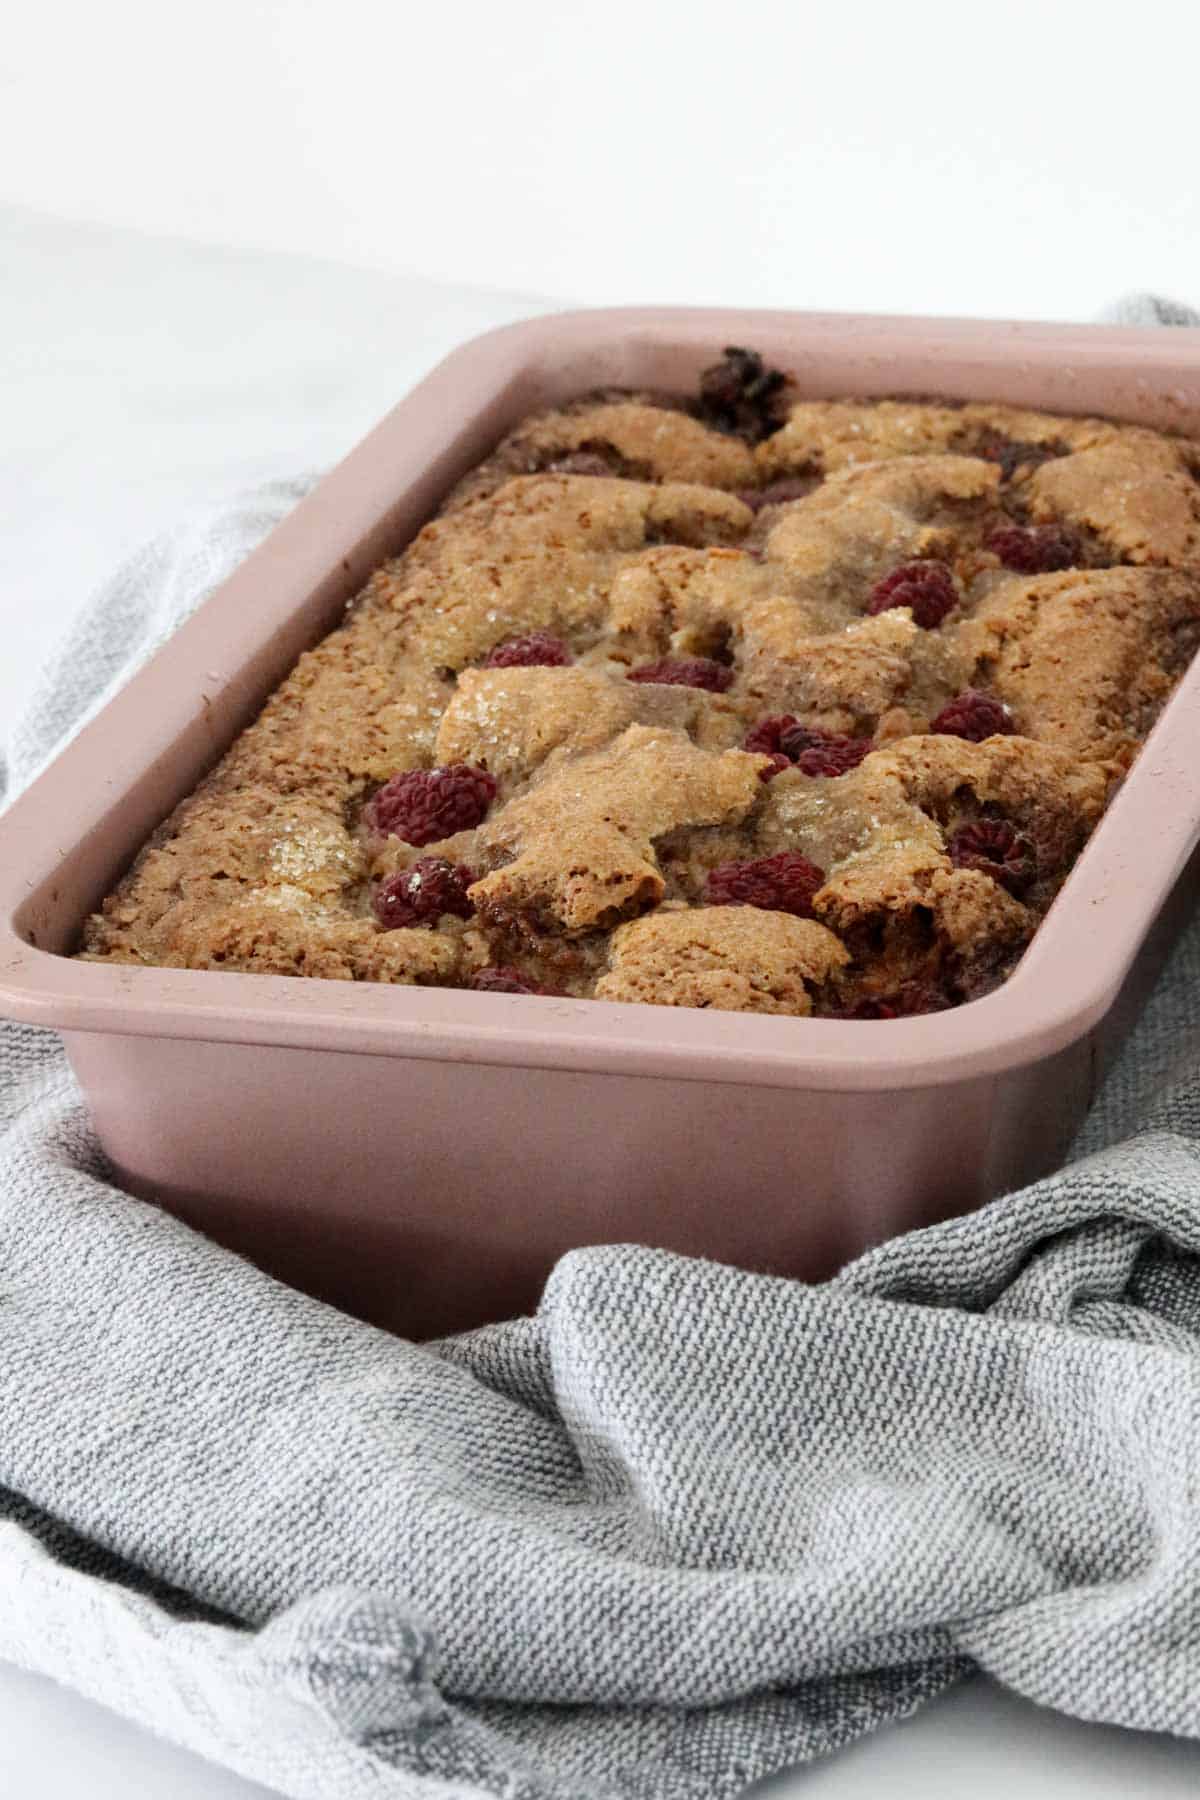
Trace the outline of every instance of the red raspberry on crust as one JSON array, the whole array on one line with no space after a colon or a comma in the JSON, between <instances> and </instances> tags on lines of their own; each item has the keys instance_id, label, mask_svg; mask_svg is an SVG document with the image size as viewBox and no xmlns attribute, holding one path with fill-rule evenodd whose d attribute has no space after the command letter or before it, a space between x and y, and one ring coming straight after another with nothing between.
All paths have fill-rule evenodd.
<instances>
[{"instance_id":1,"label":"red raspberry on crust","mask_svg":"<svg viewBox=\"0 0 1200 1800\"><path fill-rule=\"evenodd\" d=\"M538 985L527 978L520 970L510 966L488 966L478 971L471 977L470 986L474 991L513 994L528 994L555 997L555 990Z\"/></svg>"},{"instance_id":2,"label":"red raspberry on crust","mask_svg":"<svg viewBox=\"0 0 1200 1800\"><path fill-rule=\"evenodd\" d=\"M982 819L959 827L948 840L947 849L954 867L975 870L989 876L1014 894L1018 894L1030 885L1037 873L1036 851L1030 839L1018 833L1013 825L1004 820Z\"/></svg>"},{"instance_id":3,"label":"red raspberry on crust","mask_svg":"<svg viewBox=\"0 0 1200 1800\"><path fill-rule=\"evenodd\" d=\"M473 914L474 908L466 893L476 878L470 869L440 857L424 857L384 880L376 890L373 901L375 916L385 929L433 924L445 913L465 919Z\"/></svg>"},{"instance_id":4,"label":"red raspberry on crust","mask_svg":"<svg viewBox=\"0 0 1200 1800\"><path fill-rule=\"evenodd\" d=\"M379 790L364 810L364 819L369 828L385 836L395 836L418 847L478 826L486 816L497 789L496 779L484 768L466 764L452 764L429 770L411 770L396 775Z\"/></svg>"},{"instance_id":5,"label":"red raspberry on crust","mask_svg":"<svg viewBox=\"0 0 1200 1800\"><path fill-rule=\"evenodd\" d=\"M810 776L837 777L855 768L874 747L874 740L824 732L797 724L781 732L780 747L782 753L790 757L801 772Z\"/></svg>"},{"instance_id":6,"label":"red raspberry on crust","mask_svg":"<svg viewBox=\"0 0 1200 1800\"><path fill-rule=\"evenodd\" d=\"M797 726L798 722L794 715L768 715L757 721L748 732L744 740L744 749L748 752L767 755L774 755L782 750L781 738L784 731Z\"/></svg>"},{"instance_id":7,"label":"red raspberry on crust","mask_svg":"<svg viewBox=\"0 0 1200 1800\"><path fill-rule=\"evenodd\" d=\"M560 638L548 632L540 630L507 640L493 648L483 663L483 668L497 668L543 666L568 666L573 660L569 647Z\"/></svg>"},{"instance_id":8,"label":"red raspberry on crust","mask_svg":"<svg viewBox=\"0 0 1200 1800\"><path fill-rule=\"evenodd\" d=\"M686 686L721 693L729 688L733 679L733 672L729 667L707 658L665 658L627 670L627 679L634 682Z\"/></svg>"},{"instance_id":9,"label":"red raspberry on crust","mask_svg":"<svg viewBox=\"0 0 1200 1800\"><path fill-rule=\"evenodd\" d=\"M772 756L775 766L761 773L762 780L770 780L789 762L809 776L840 776L855 767L875 747L872 739L860 739L807 726L792 715L768 715L756 722L744 738L744 747L748 752Z\"/></svg>"},{"instance_id":10,"label":"red raspberry on crust","mask_svg":"<svg viewBox=\"0 0 1200 1800\"><path fill-rule=\"evenodd\" d=\"M800 853L783 852L773 856L746 861L731 861L713 868L707 876L704 898L708 905L742 905L785 912L803 918L812 917L812 898L825 881L824 872Z\"/></svg>"},{"instance_id":11,"label":"red raspberry on crust","mask_svg":"<svg viewBox=\"0 0 1200 1800\"><path fill-rule=\"evenodd\" d=\"M999 700L978 690L968 689L944 706L930 723L931 734L953 735L978 743L993 735L1012 734L1015 729L1012 717L1007 707Z\"/></svg>"},{"instance_id":12,"label":"red raspberry on crust","mask_svg":"<svg viewBox=\"0 0 1200 1800\"><path fill-rule=\"evenodd\" d=\"M790 759L786 755L777 752L771 753L769 765L759 771L759 777L762 782L770 782L776 775L793 766Z\"/></svg>"},{"instance_id":13,"label":"red raspberry on crust","mask_svg":"<svg viewBox=\"0 0 1200 1800\"><path fill-rule=\"evenodd\" d=\"M875 583L869 594L866 609L871 616L898 607L910 607L916 624L925 629L936 629L958 602L958 593L949 570L940 562L919 560L903 564Z\"/></svg>"},{"instance_id":14,"label":"red raspberry on crust","mask_svg":"<svg viewBox=\"0 0 1200 1800\"><path fill-rule=\"evenodd\" d=\"M874 747L872 740L829 735L823 744L807 746L795 757L795 767L802 773L811 777L823 777L836 778L856 768Z\"/></svg>"},{"instance_id":15,"label":"red raspberry on crust","mask_svg":"<svg viewBox=\"0 0 1200 1800\"><path fill-rule=\"evenodd\" d=\"M925 983L913 980L888 995L864 997L836 1016L849 1020L880 1020L914 1016L943 1009L948 1003L944 995Z\"/></svg>"},{"instance_id":16,"label":"red raspberry on crust","mask_svg":"<svg viewBox=\"0 0 1200 1800\"><path fill-rule=\"evenodd\" d=\"M779 734L779 750L793 760L797 759L804 751L829 745L862 742L865 746L869 740L858 740L839 734L831 733L815 727L811 727L798 720L783 724Z\"/></svg>"},{"instance_id":17,"label":"red raspberry on crust","mask_svg":"<svg viewBox=\"0 0 1200 1800\"><path fill-rule=\"evenodd\" d=\"M985 548L998 556L1005 568L1024 574L1048 573L1076 566L1081 554L1081 543L1076 533L1065 527L1054 525L1040 525L1029 528L1012 525L998 528L985 540Z\"/></svg>"}]
</instances>

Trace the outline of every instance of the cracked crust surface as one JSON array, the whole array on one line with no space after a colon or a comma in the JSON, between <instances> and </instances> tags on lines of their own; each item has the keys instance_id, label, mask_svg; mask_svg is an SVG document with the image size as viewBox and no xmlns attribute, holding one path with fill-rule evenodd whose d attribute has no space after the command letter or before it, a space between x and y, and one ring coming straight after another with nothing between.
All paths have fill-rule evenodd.
<instances>
[{"instance_id":1,"label":"cracked crust surface","mask_svg":"<svg viewBox=\"0 0 1200 1800\"><path fill-rule=\"evenodd\" d=\"M1196 445L1137 427L985 404L805 400L786 390L768 426L741 436L715 426L701 404L648 394L600 393L525 421L458 487L407 550L378 568L339 626L304 656L199 789L165 821L84 931L83 955L116 962L461 986L497 964L548 990L603 999L806 1015L879 1016L951 1005L988 990L1013 967L1200 640L1200 499ZM398 773L461 764L488 769L498 792L481 824L420 847L373 828L367 802ZM473 914L384 930L372 908L379 883L424 855L469 868ZM714 868L786 853L805 856L823 875L806 918L769 907L710 904L705 887ZM907 605L871 611L874 587L901 565L941 563L955 602L936 628L920 625ZM761 731L772 720L825 741L870 740L870 752L845 773L813 772L791 751L764 752ZM998 530L1061 527L1072 565L1034 574L1004 565ZM978 743L930 729L946 704L975 691L1002 703L1012 731ZM565 665L484 667L492 651L534 631L560 639ZM963 831L982 827L1014 845L1012 869L962 854ZM629 672L666 658L673 680L630 681Z\"/></svg>"},{"instance_id":2,"label":"cracked crust surface","mask_svg":"<svg viewBox=\"0 0 1200 1800\"><path fill-rule=\"evenodd\" d=\"M811 991L844 965L848 956L836 937L818 923L745 905L658 911L620 927L613 935L610 970L597 982L596 997L620 1001L647 1001L676 1006L806 1015L812 1011Z\"/></svg>"}]
</instances>

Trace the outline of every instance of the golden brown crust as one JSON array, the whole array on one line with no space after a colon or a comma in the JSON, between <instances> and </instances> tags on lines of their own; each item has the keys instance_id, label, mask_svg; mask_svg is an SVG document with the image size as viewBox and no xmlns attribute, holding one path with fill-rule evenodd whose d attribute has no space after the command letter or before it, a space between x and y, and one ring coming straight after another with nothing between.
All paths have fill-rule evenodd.
<instances>
[{"instance_id":1,"label":"golden brown crust","mask_svg":"<svg viewBox=\"0 0 1200 1800\"><path fill-rule=\"evenodd\" d=\"M655 841L684 827L708 827L742 821L760 798L762 759L734 750L717 753L702 750L682 733L632 725L605 750L559 763L523 795L511 801L478 835L485 857L512 856L473 887L470 894L483 918L527 934L550 930L568 934L607 929L637 909L659 902L666 887L654 853Z\"/></svg>"},{"instance_id":2,"label":"golden brown crust","mask_svg":"<svg viewBox=\"0 0 1200 1800\"><path fill-rule=\"evenodd\" d=\"M579 754L602 747L636 719L638 689L633 683L613 681L605 671L585 668L514 667L463 671L441 720L434 746L436 764L468 763L486 767L506 788L527 779L555 752Z\"/></svg>"},{"instance_id":3,"label":"golden brown crust","mask_svg":"<svg viewBox=\"0 0 1200 1800\"><path fill-rule=\"evenodd\" d=\"M969 403L957 406L900 401L804 401L791 407L786 424L756 449L756 460L768 479L795 469L817 468L826 473L860 464L945 453L967 456L996 454L1007 446L1016 446L1011 460L1015 469L1037 460L1020 451L1074 452L1113 442L1167 442L1159 434L1101 419L1065 416L990 403Z\"/></svg>"},{"instance_id":4,"label":"golden brown crust","mask_svg":"<svg viewBox=\"0 0 1200 1800\"><path fill-rule=\"evenodd\" d=\"M773 433L754 446L658 396L603 393L526 421L460 485L408 549L378 568L340 626L306 654L201 787L166 821L85 931L83 954L110 961L458 985L489 963L516 964L528 981L571 994L784 1013L955 1003L1001 979L1033 931L1200 639L1200 493L1196 446L1137 427L978 403L796 401ZM485 819L439 842L411 843L373 828L367 802L398 773L460 763L487 769L498 786ZM474 910L383 930L372 911L379 882L429 855L465 865ZM824 874L806 918L773 906L711 905L708 880L721 864L803 856ZM832 776L744 751L747 731L778 715L874 744L859 766ZM911 561L942 565L953 605L931 626L906 605L872 612L874 584ZM978 743L929 729L946 704L972 689L1005 703L1013 732ZM534 631L561 639L566 666L484 667L496 648ZM1043 530L1072 567L1033 575L1012 566L1003 538ZM1017 840L1012 870L961 853L961 832L1000 825ZM701 687L628 678L661 659L704 659Z\"/></svg>"},{"instance_id":5,"label":"golden brown crust","mask_svg":"<svg viewBox=\"0 0 1200 1800\"><path fill-rule=\"evenodd\" d=\"M812 989L823 985L848 959L836 936L818 924L782 913L745 906L660 911L620 927L613 935L610 971L596 983L596 998L772 1014L808 1015L812 1010Z\"/></svg>"},{"instance_id":6,"label":"golden brown crust","mask_svg":"<svg viewBox=\"0 0 1200 1800\"><path fill-rule=\"evenodd\" d=\"M870 980L888 991L927 974L927 965L953 957L971 979L971 970L1026 940L1103 810L1108 786L1104 771L1025 739L997 735L977 745L954 737L920 734L873 752L835 785L786 772L771 783L759 820L755 847L766 856L796 850L826 872L825 882L814 899L814 916L860 952L870 942ZM988 875L954 867L949 844L959 827L985 818L1003 818L1038 848L1038 881L1018 899Z\"/></svg>"},{"instance_id":7,"label":"golden brown crust","mask_svg":"<svg viewBox=\"0 0 1200 1800\"><path fill-rule=\"evenodd\" d=\"M1194 650L1200 626L1200 582L1195 571L1119 567L1103 570L1071 571L1003 582L981 602L963 635L974 684L991 688L1007 702L1024 734L1092 761L1128 764Z\"/></svg>"},{"instance_id":8,"label":"golden brown crust","mask_svg":"<svg viewBox=\"0 0 1200 1800\"><path fill-rule=\"evenodd\" d=\"M1043 521L1065 521L1091 532L1108 555L1125 563L1189 567L1200 561L1200 486L1187 470L1173 443L1153 438L1150 443L1122 441L1099 446L1042 466L1030 475L1025 491L1032 518Z\"/></svg>"},{"instance_id":9,"label":"golden brown crust","mask_svg":"<svg viewBox=\"0 0 1200 1800\"><path fill-rule=\"evenodd\" d=\"M861 610L863 590L900 563L930 556L951 565L973 548L983 526L994 521L1001 473L994 464L965 456L913 456L847 468L830 476L815 492L780 512L767 540L768 556L780 566L796 596Z\"/></svg>"},{"instance_id":10,"label":"golden brown crust","mask_svg":"<svg viewBox=\"0 0 1200 1800\"><path fill-rule=\"evenodd\" d=\"M695 483L718 488L750 487L756 482L754 453L740 440L717 432L683 411L632 399L613 399L547 412L526 422L507 438L499 450L455 488L447 503L446 511L485 498L515 476L554 470L557 464L563 473L583 473L594 464L610 473L640 480Z\"/></svg>"}]
</instances>

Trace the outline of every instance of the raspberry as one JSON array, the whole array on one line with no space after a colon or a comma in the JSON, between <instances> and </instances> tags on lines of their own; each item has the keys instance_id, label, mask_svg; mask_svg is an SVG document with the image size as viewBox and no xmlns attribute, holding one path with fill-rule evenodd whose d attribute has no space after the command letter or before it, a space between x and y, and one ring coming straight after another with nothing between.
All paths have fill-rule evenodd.
<instances>
[{"instance_id":1,"label":"raspberry","mask_svg":"<svg viewBox=\"0 0 1200 1800\"><path fill-rule=\"evenodd\" d=\"M874 747L873 740L837 736L829 734L822 743L804 748L795 759L795 765L800 772L811 777L838 777L855 769Z\"/></svg>"},{"instance_id":2,"label":"raspberry","mask_svg":"<svg viewBox=\"0 0 1200 1800\"><path fill-rule=\"evenodd\" d=\"M871 616L896 607L910 607L916 624L925 629L936 629L959 601L952 576L943 564L933 561L915 561L901 565L874 584L869 596L866 610Z\"/></svg>"},{"instance_id":3,"label":"raspberry","mask_svg":"<svg viewBox=\"0 0 1200 1800\"><path fill-rule=\"evenodd\" d=\"M543 666L567 666L573 661L569 648L561 639L546 631L538 630L503 642L492 649L482 665L486 668L497 668Z\"/></svg>"},{"instance_id":4,"label":"raspberry","mask_svg":"<svg viewBox=\"0 0 1200 1800\"><path fill-rule=\"evenodd\" d=\"M768 715L756 722L744 739L744 748L751 753L770 755L778 765L762 773L762 780L770 780L788 761L810 776L837 776L852 770L874 747L873 739L858 739L806 726L792 715Z\"/></svg>"},{"instance_id":5,"label":"raspberry","mask_svg":"<svg viewBox=\"0 0 1200 1800\"><path fill-rule=\"evenodd\" d=\"M769 766L759 771L759 777L761 781L766 782L770 781L779 773L793 766L791 761L786 755L777 752L771 753Z\"/></svg>"},{"instance_id":6,"label":"raspberry","mask_svg":"<svg viewBox=\"0 0 1200 1800\"><path fill-rule=\"evenodd\" d=\"M1027 528L1013 525L996 528L985 541L985 548L995 554L1007 569L1026 574L1047 573L1075 566L1080 558L1081 546L1078 536L1068 528L1052 525L1041 525Z\"/></svg>"},{"instance_id":7,"label":"raspberry","mask_svg":"<svg viewBox=\"0 0 1200 1800\"><path fill-rule=\"evenodd\" d=\"M892 1002L874 997L873 999L861 999L852 1006L836 1016L846 1020L875 1020L894 1019L901 1016L898 1006Z\"/></svg>"},{"instance_id":8,"label":"raspberry","mask_svg":"<svg viewBox=\"0 0 1200 1800\"><path fill-rule=\"evenodd\" d=\"M466 891L476 878L470 869L439 857L424 857L384 880L374 894L373 906L378 921L386 930L434 923L443 913L466 919L475 911Z\"/></svg>"},{"instance_id":9,"label":"raspberry","mask_svg":"<svg viewBox=\"0 0 1200 1800\"><path fill-rule=\"evenodd\" d=\"M760 441L777 428L776 400L786 378L783 372L767 368L758 352L735 346L725 347L722 360L704 371L700 379L700 414L716 429L746 437L751 442Z\"/></svg>"},{"instance_id":10,"label":"raspberry","mask_svg":"<svg viewBox=\"0 0 1200 1800\"><path fill-rule=\"evenodd\" d=\"M539 985L527 979L519 969L509 966L489 966L478 971L471 977L470 986L474 991L514 994L526 994L553 997L556 991Z\"/></svg>"},{"instance_id":11,"label":"raspberry","mask_svg":"<svg viewBox=\"0 0 1200 1800\"><path fill-rule=\"evenodd\" d=\"M824 872L801 854L793 852L783 852L773 856L747 861L733 861L719 865L708 873L704 898L709 905L743 905L789 913L799 917L812 917L812 898L825 881Z\"/></svg>"},{"instance_id":12,"label":"raspberry","mask_svg":"<svg viewBox=\"0 0 1200 1800\"><path fill-rule=\"evenodd\" d=\"M852 743L856 740L809 726L798 720L792 720L781 727L778 748L794 761L806 750L823 747L832 743Z\"/></svg>"},{"instance_id":13,"label":"raspberry","mask_svg":"<svg viewBox=\"0 0 1200 1800\"><path fill-rule=\"evenodd\" d=\"M959 827L948 840L947 849L954 867L975 870L989 876L1015 894L1028 887L1037 874L1036 854L1032 843L1005 820L983 819Z\"/></svg>"},{"instance_id":14,"label":"raspberry","mask_svg":"<svg viewBox=\"0 0 1200 1800\"><path fill-rule=\"evenodd\" d=\"M1012 734L1015 728L1011 715L1005 705L997 699L977 690L968 689L944 706L931 722L930 731L936 734L957 736L978 743L993 735Z\"/></svg>"},{"instance_id":15,"label":"raspberry","mask_svg":"<svg viewBox=\"0 0 1200 1800\"><path fill-rule=\"evenodd\" d=\"M495 778L484 768L466 764L452 764L430 770L414 770L397 774L375 794L363 813L368 827L384 836L396 836L418 847L479 825L485 817L498 787Z\"/></svg>"},{"instance_id":16,"label":"raspberry","mask_svg":"<svg viewBox=\"0 0 1200 1800\"><path fill-rule=\"evenodd\" d=\"M885 996L864 997L836 1016L849 1020L880 1020L901 1018L941 1010L946 1004L945 997L926 984L914 980Z\"/></svg>"},{"instance_id":17,"label":"raspberry","mask_svg":"<svg viewBox=\"0 0 1200 1800\"><path fill-rule=\"evenodd\" d=\"M855 768L874 747L873 740L824 732L796 723L781 732L780 751L791 758L797 768L806 775L837 777Z\"/></svg>"},{"instance_id":18,"label":"raspberry","mask_svg":"<svg viewBox=\"0 0 1200 1800\"><path fill-rule=\"evenodd\" d=\"M605 478L622 478L646 481L654 480L652 468L647 463L627 458L610 441L603 439L591 439L582 441L574 451L551 451L547 457L535 459L534 467L539 472Z\"/></svg>"},{"instance_id":19,"label":"raspberry","mask_svg":"<svg viewBox=\"0 0 1200 1800\"><path fill-rule=\"evenodd\" d=\"M773 755L782 750L781 737L784 730L795 726L799 723L793 715L768 715L757 721L744 738L745 751L758 754Z\"/></svg>"},{"instance_id":20,"label":"raspberry","mask_svg":"<svg viewBox=\"0 0 1200 1800\"><path fill-rule=\"evenodd\" d=\"M639 683L649 683L692 687L720 693L728 689L733 679L732 669L705 657L690 658L666 658L628 670L627 679Z\"/></svg>"}]
</instances>

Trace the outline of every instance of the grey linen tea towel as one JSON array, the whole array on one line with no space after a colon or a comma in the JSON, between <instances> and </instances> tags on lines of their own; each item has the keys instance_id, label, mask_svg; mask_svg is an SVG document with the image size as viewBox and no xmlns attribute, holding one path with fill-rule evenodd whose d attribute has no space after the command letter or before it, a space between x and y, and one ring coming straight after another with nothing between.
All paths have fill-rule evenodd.
<instances>
[{"instance_id":1,"label":"grey linen tea towel","mask_svg":"<svg viewBox=\"0 0 1200 1800\"><path fill-rule=\"evenodd\" d=\"M1034 1700L1080 1717L1200 1737L1200 920L1185 935L1063 1173L965 1218L887 1244L817 1288L624 1245L577 1251L558 1264L537 1315L433 1345L412 1346L289 1290L113 1184L55 1037L0 1025L0 1657L55 1677L145 1726L298 1800L503 1796L526 1800L713 1800L906 1714L974 1665ZM9 738L9 783L15 789L304 491L298 482L280 485L144 553L100 597Z\"/></svg>"}]
</instances>

